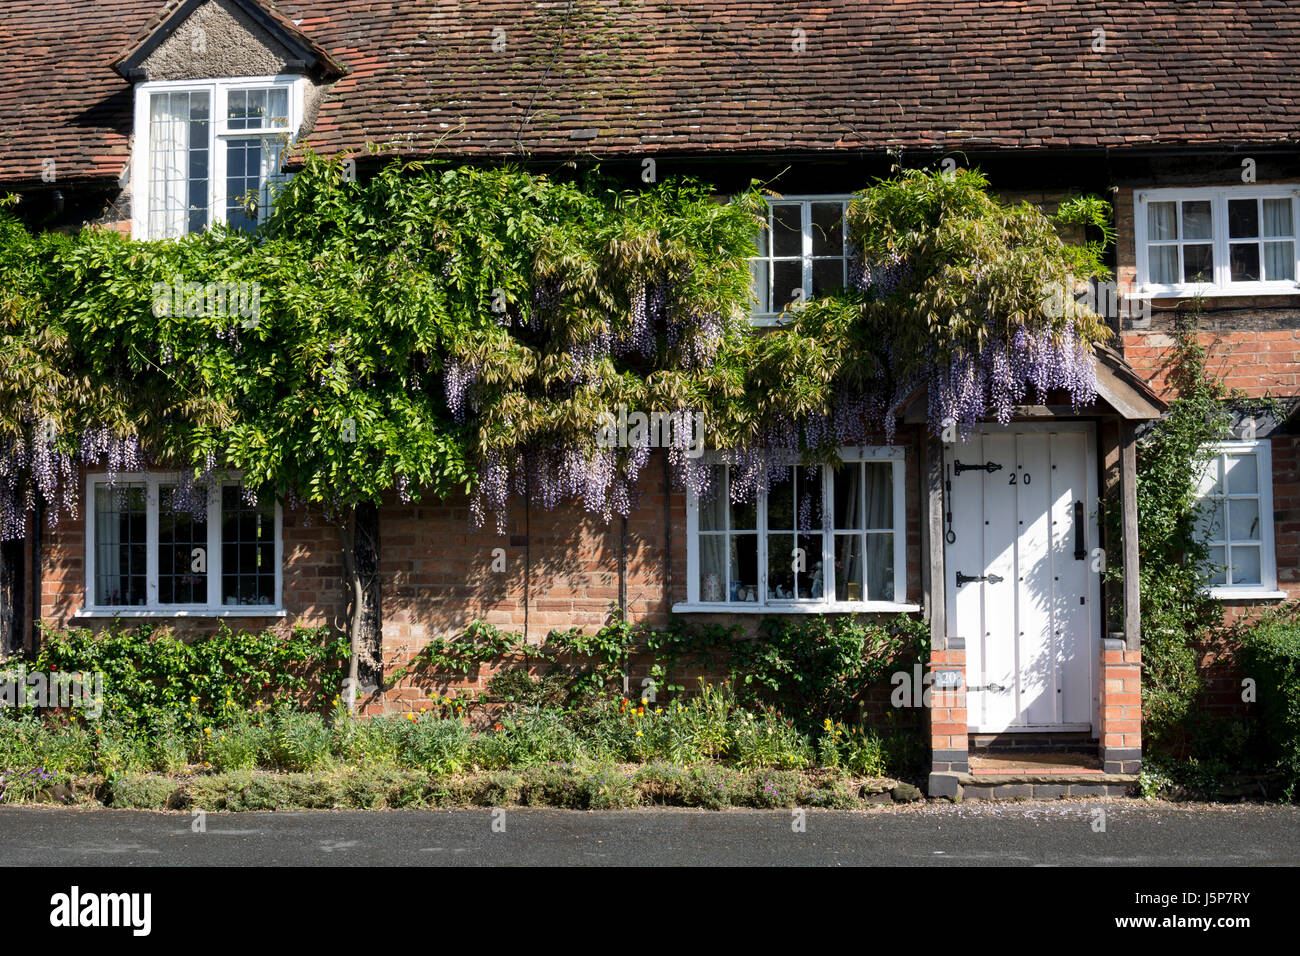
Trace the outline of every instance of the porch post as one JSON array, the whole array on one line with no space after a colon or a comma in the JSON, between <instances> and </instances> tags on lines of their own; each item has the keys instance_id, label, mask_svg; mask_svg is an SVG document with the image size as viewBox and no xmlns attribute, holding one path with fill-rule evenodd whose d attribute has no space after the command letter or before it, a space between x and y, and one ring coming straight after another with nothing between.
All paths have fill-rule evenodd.
<instances>
[{"instance_id":1,"label":"porch post","mask_svg":"<svg viewBox=\"0 0 1300 956\"><path fill-rule=\"evenodd\" d=\"M925 560L922 565L924 579L925 609L930 625L931 651L927 674L928 723L930 732L931 766L928 789L930 795L958 798L962 792L958 775L969 772L966 696L966 657L964 637L948 635L946 616L946 573L944 555L944 472L942 443L928 434L924 439L924 490L927 506L922 531ZM935 672L942 672L943 680L938 679Z\"/></svg>"},{"instance_id":2,"label":"porch post","mask_svg":"<svg viewBox=\"0 0 1300 956\"><path fill-rule=\"evenodd\" d=\"M1100 655L1099 680L1100 754L1104 771L1110 773L1138 773L1141 766L1141 656L1138 517L1136 478L1136 430L1133 422L1124 419L1119 425L1119 450L1122 540L1124 576L1122 586L1122 631L1112 633L1103 643Z\"/></svg>"}]
</instances>

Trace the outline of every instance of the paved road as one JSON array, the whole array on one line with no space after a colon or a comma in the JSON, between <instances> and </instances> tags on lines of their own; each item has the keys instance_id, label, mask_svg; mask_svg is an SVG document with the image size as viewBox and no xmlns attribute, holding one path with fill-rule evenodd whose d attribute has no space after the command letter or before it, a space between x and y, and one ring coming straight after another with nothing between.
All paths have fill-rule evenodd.
<instances>
[{"instance_id":1,"label":"paved road","mask_svg":"<svg viewBox=\"0 0 1300 956\"><path fill-rule=\"evenodd\" d=\"M1111 801L991 805L932 805L859 813L807 812L805 832L795 832L790 811L709 812L676 810L591 813L536 809L432 811L207 814L205 832L194 832L189 814L128 811L0 807L0 866L326 865L710 865L1300 865L1300 808L1273 806L1188 807ZM1097 809L1105 809L1105 832L1097 832Z\"/></svg>"}]
</instances>

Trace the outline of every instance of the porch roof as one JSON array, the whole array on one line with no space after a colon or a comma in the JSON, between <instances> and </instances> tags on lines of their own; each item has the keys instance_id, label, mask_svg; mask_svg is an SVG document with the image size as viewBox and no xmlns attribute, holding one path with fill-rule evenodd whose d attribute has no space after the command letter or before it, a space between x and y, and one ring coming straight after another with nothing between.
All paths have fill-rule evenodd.
<instances>
[{"instance_id":1,"label":"porch roof","mask_svg":"<svg viewBox=\"0 0 1300 956\"><path fill-rule=\"evenodd\" d=\"M1097 384L1097 403L1093 406L1076 410L1068 406L1045 405L1019 407L1025 417L1049 417L1084 416L1113 414L1126 421L1134 422L1158 419L1168 407L1167 403L1144 381L1120 353L1106 346L1099 346L1095 349ZM905 402L901 419L906 424L921 424L928 420L928 389L923 385Z\"/></svg>"}]
</instances>

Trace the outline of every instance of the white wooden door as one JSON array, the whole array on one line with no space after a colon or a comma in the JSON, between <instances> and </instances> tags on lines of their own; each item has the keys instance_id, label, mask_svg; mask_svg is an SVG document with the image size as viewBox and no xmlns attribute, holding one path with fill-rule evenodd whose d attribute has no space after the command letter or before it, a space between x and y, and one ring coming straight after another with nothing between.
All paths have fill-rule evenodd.
<instances>
[{"instance_id":1,"label":"white wooden door","mask_svg":"<svg viewBox=\"0 0 1300 956\"><path fill-rule=\"evenodd\" d=\"M1093 431L1088 423L1062 423L1050 426L1027 425L989 428L945 449L945 562L948 635L966 638L969 728L974 732L1091 729L1095 715L1094 668L1101 635L1099 562L1096 558L1096 482Z\"/></svg>"}]
</instances>

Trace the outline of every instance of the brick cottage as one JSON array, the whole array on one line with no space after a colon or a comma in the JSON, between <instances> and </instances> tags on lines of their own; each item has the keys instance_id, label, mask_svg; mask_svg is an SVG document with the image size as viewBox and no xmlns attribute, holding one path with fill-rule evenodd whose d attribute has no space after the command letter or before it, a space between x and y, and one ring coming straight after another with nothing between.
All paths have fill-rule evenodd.
<instances>
[{"instance_id":1,"label":"brick cottage","mask_svg":"<svg viewBox=\"0 0 1300 956\"><path fill-rule=\"evenodd\" d=\"M1207 533L1221 572L1206 584L1230 615L1295 596L1300 585L1300 487L1295 399L1300 391L1300 99L1292 66L1300 41L1300 9L1271 2L793 2L762 8L723 2L675 4L292 0L6 0L0 11L0 193L18 193L20 215L46 229L90 224L156 240L223 222L252 227L258 218L232 199L279 176L284 132L328 156L349 157L361 177L391 154L476 163L517 162L539 171L595 165L631 186L652 159L660 176L700 176L725 196L755 180L772 182L770 245L755 264L758 328L778 324L785 277L808 296L845 281L844 209L853 192L899 167L978 166L1002 198L1031 200L1050 212L1068 195L1101 194L1116 208L1114 348L1097 352L1099 398L1093 407L1021 406L1009 427L991 423L964 442L944 444L925 428L926 395L915 395L891 444L843 449L843 467L796 475L743 510L690 500L652 459L636 510L607 526L574 507L548 511L512 504L504 533L471 525L468 500L383 505L371 519L380 541L374 605L385 670L404 664L429 640L478 619L540 639L552 628L599 628L618 607L630 621L666 622L670 614L752 627L763 614L924 614L933 637L929 667L958 688L929 710L933 794L973 787L971 748L1030 747L1091 752L1080 786L1124 786L1141 764L1140 645L1137 578L1104 587L1097 554L1137 555L1135 437L1166 408L1165 364L1175 317L1200 301L1200 336L1227 385L1281 399L1286 412L1246 423L1221 447L1200 492L1219 517ZM103 474L87 474L80 514L4 546L0 587L8 647L30 646L37 621L53 627L148 619L191 630L335 623L345 616L338 539L332 527L280 505L248 506L232 485L209 505L207 601L160 566L159 501L168 476L133 477L129 494L107 493ZM768 547L780 547L779 498L809 479L836 524L816 533L821 559L808 579L766 572ZM368 697L367 713L411 710L428 691L408 680ZM1110 541L1097 515L1103 497L1122 509L1121 535Z\"/></svg>"}]
</instances>

